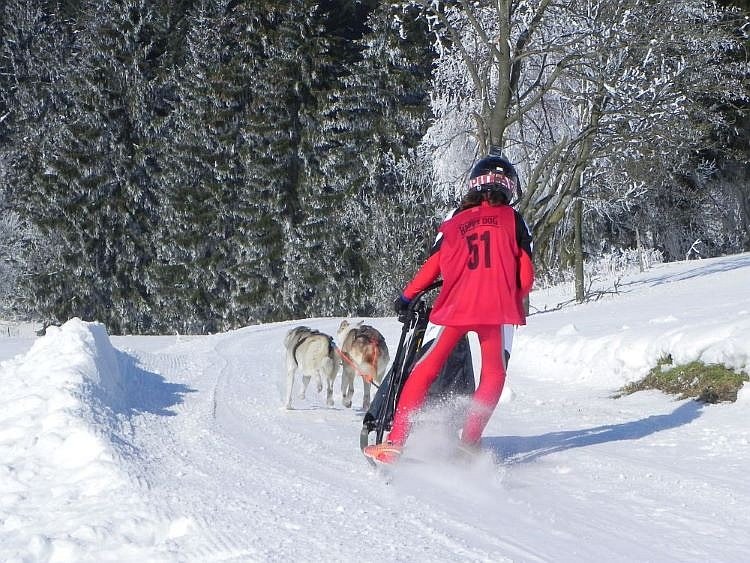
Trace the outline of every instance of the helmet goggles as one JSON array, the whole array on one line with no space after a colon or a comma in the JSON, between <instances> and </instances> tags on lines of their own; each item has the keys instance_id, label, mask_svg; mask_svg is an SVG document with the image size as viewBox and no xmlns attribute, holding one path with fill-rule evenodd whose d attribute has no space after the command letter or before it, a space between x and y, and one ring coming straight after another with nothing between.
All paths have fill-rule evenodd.
<instances>
[{"instance_id":1,"label":"helmet goggles","mask_svg":"<svg viewBox=\"0 0 750 563\"><path fill-rule=\"evenodd\" d=\"M506 191L509 195L514 193L516 185L514 180L503 173L493 171L478 176L469 180L469 188L481 192L486 192L496 190L501 190Z\"/></svg>"}]
</instances>

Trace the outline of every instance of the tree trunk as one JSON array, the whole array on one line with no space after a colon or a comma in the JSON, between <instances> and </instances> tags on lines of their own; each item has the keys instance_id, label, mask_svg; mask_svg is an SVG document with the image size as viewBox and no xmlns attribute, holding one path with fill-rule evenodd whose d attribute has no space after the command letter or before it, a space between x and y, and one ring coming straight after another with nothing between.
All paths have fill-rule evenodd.
<instances>
[{"instance_id":1,"label":"tree trunk","mask_svg":"<svg viewBox=\"0 0 750 563\"><path fill-rule=\"evenodd\" d=\"M644 272L646 269L645 257L640 235L640 231L638 227L636 227L636 246L637 252L639 259L639 268L640 272Z\"/></svg>"},{"instance_id":2,"label":"tree trunk","mask_svg":"<svg viewBox=\"0 0 750 563\"><path fill-rule=\"evenodd\" d=\"M583 246L583 202L580 197L575 200L573 207L574 239L574 259L575 281L575 295L576 301L580 303L584 301L585 297L584 263Z\"/></svg>"}]
</instances>

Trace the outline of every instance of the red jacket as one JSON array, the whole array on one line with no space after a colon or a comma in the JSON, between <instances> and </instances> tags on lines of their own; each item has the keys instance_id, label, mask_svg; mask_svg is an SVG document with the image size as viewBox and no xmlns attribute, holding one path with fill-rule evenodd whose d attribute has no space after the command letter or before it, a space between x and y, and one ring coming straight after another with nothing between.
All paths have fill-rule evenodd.
<instances>
[{"instance_id":1,"label":"red jacket","mask_svg":"<svg viewBox=\"0 0 750 563\"><path fill-rule=\"evenodd\" d=\"M457 326L514 324L519 325L525 324L525 314L522 301L532 288L534 273L531 257L531 238L523 219L512 207L506 205L494 206L486 203L460 212L444 222L439 229L440 234L431 255L404 290L404 297L411 299L442 275L443 285L433 307L430 322L446 326Z\"/></svg>"}]
</instances>

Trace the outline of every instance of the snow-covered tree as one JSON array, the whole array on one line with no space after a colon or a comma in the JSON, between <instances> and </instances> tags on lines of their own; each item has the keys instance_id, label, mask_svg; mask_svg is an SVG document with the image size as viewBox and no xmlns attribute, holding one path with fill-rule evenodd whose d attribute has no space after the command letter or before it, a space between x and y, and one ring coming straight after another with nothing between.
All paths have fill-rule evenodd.
<instances>
[{"instance_id":1,"label":"snow-covered tree","mask_svg":"<svg viewBox=\"0 0 750 563\"><path fill-rule=\"evenodd\" d=\"M225 77L222 56L222 28L227 1L205 0L198 2L189 20L184 63L176 68L172 80L175 85L173 108L163 128L167 142L163 149L163 163L156 176L160 189L160 217L154 263L149 269L150 283L156 288L154 298L161 312L159 321L165 330L192 333L215 332L227 328L229 295L228 269L234 261L234 252L227 239L232 203L227 196L237 192L244 182L235 148L238 134L238 118L233 101L242 97Z\"/></svg>"},{"instance_id":2,"label":"snow-covered tree","mask_svg":"<svg viewBox=\"0 0 750 563\"><path fill-rule=\"evenodd\" d=\"M39 168L33 197L36 208L35 221L59 248L59 262L51 264L52 273L36 280L42 306L60 319L76 316L104 321L112 331L148 331L153 321L151 297L141 275L153 256L152 241L157 195L152 179L156 163L153 128L155 123L150 83L156 62L153 58L154 43L159 27L148 1L129 0L112 6L95 2L88 5L76 38L74 67L66 75L70 104L60 122L43 166Z\"/></svg>"},{"instance_id":3,"label":"snow-covered tree","mask_svg":"<svg viewBox=\"0 0 750 563\"><path fill-rule=\"evenodd\" d=\"M434 51L427 37L427 27L413 8L404 8L397 2L383 2L369 17L370 33L365 36L362 69L357 78L363 86L361 100L374 116L371 144L367 146L365 164L370 174L367 191L361 191L361 199L368 204L369 214L367 222L366 254L370 269L370 293L378 314L388 314L393 299L427 255L426 251L433 239L436 226L443 217L447 201L433 191L430 161L417 150L433 116L429 104L429 88Z\"/></svg>"},{"instance_id":4,"label":"snow-covered tree","mask_svg":"<svg viewBox=\"0 0 750 563\"><path fill-rule=\"evenodd\" d=\"M74 52L72 31L64 20L63 3L51 6L14 0L7 0L0 9L0 147L0 207L4 222L4 236L9 254L5 258L5 265L12 273L5 277L5 284L16 283L13 287L6 286L7 295L15 302L8 307L49 318L49 312L36 302L36 296L48 293L39 287L57 271L54 261L59 240L50 227L59 211L53 202L48 201L40 188L60 140L59 130L71 106L71 97L65 86L66 78Z\"/></svg>"},{"instance_id":5,"label":"snow-covered tree","mask_svg":"<svg viewBox=\"0 0 750 563\"><path fill-rule=\"evenodd\" d=\"M271 36L274 42L268 53L269 61L263 75L273 82L279 75L285 78L277 84L278 94L274 99L263 99L265 110L256 117L256 135L259 131L270 142L266 145L274 158L271 180L274 184L272 190L278 197L277 218L283 233L282 280L278 293L281 314L293 318L339 314L346 283L337 257L343 244L338 216L342 195L329 184L323 162L329 139L321 131L320 107L325 103L326 93L337 80L338 70L332 55L332 42L326 38L321 13L316 3L302 0L290 3L277 13L278 24Z\"/></svg>"},{"instance_id":6,"label":"snow-covered tree","mask_svg":"<svg viewBox=\"0 0 750 563\"><path fill-rule=\"evenodd\" d=\"M361 55L350 65L339 86L331 91L323 112L323 131L329 147L322 158L332 190L343 195L339 219L344 246L338 256L343 274L348 278L342 292L348 299L344 303L349 312L357 314L387 313L393 296L419 262L424 259L426 243L433 235L435 210L431 190L430 166L420 159L415 149L425 132L431 116L428 101L429 72L434 54L427 41L423 22L415 18L413 10L402 10L398 3L384 1L369 15L367 32L359 41Z\"/></svg>"},{"instance_id":7,"label":"snow-covered tree","mask_svg":"<svg viewBox=\"0 0 750 563\"><path fill-rule=\"evenodd\" d=\"M675 168L701 144L704 120L716 118L701 103L705 93L720 84L720 63L714 55L732 40L715 4L701 0L650 2L631 0L617 3L593 0L580 0L559 4L548 0L452 2L414 1L432 26L441 53L434 78L432 103L438 118L424 142L436 156L437 181L448 191L461 186L474 156L498 145L519 167L526 192L519 206L533 227L538 264L549 269L556 265L567 239L566 231L577 202L585 203L593 197L619 207L656 170L663 169L668 156ZM637 167L641 175L629 174Z\"/></svg>"}]
</instances>

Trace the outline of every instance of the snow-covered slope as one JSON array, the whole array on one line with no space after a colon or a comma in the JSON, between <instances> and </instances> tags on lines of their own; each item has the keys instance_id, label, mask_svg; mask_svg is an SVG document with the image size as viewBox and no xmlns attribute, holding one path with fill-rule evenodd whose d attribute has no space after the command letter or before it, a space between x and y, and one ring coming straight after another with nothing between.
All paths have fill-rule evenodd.
<instances>
[{"instance_id":1,"label":"snow-covered slope","mask_svg":"<svg viewBox=\"0 0 750 563\"><path fill-rule=\"evenodd\" d=\"M506 392L485 433L486 455L467 467L442 463L401 465L388 481L367 466L357 447L363 412L342 407L337 393L334 409L312 391L293 411L283 410L283 337L288 329L302 323L333 334L341 319L315 319L258 326L209 337L109 337L101 325L73 319L37 340L0 339L0 382L0 561L746 561L750 495L749 385L744 388L737 403L706 406L648 391L616 400L610 395L625 382L639 378L667 352L680 362L698 358L750 370L750 254L662 266L620 281L620 292L593 303L533 315L516 336ZM395 348L401 328L394 318L367 320L383 331L391 348ZM564 296L552 289L532 295L534 310L551 309ZM433 443L440 434L425 426L412 436L413 447Z\"/></svg>"}]
</instances>

